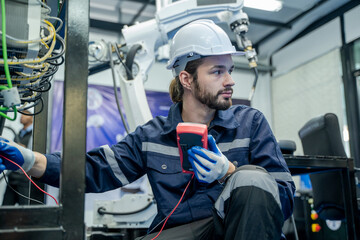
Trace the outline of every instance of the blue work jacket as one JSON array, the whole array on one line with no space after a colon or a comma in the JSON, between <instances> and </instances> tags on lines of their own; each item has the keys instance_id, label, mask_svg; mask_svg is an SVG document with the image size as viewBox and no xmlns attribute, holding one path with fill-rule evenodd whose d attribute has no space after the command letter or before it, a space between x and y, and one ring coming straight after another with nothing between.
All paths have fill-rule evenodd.
<instances>
[{"instance_id":1,"label":"blue work jacket","mask_svg":"<svg viewBox=\"0 0 360 240\"><path fill-rule=\"evenodd\" d=\"M168 117L156 117L135 130L118 143L112 146L103 146L92 150L87 153L86 166L86 192L103 192L121 187L136 180L145 174L148 176L157 205L158 213L154 220L150 229L155 226L169 214L178 202L187 184L191 178L191 174L183 173L182 171L176 137L176 127L179 122L183 122L181 116L182 103L178 103L171 106ZM237 105L223 111L217 111L208 129L208 133L212 135L223 154L237 167L247 164L259 165L264 168L274 177L278 184L282 209L285 219L292 215L293 195L295 188L291 175L268 123L261 112L247 106ZM167 222L166 228L175 226L206 218L212 216L212 208L223 188L221 184L216 181L208 184L193 180L180 204ZM48 163L42 181L53 186L59 186L60 165L61 155L56 153L46 155Z\"/></svg>"}]
</instances>

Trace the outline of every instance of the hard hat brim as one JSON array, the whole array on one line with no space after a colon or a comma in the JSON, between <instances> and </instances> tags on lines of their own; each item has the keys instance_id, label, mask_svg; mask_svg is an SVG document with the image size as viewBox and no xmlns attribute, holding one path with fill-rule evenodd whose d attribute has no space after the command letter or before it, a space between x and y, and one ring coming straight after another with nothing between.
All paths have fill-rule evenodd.
<instances>
[{"instance_id":1,"label":"hard hat brim","mask_svg":"<svg viewBox=\"0 0 360 240\"><path fill-rule=\"evenodd\" d=\"M229 54L233 56L238 56L245 55L245 52L243 51L237 51L233 52L223 52L219 54L205 55L206 56L200 55L203 57L218 56L223 55L227 55ZM178 58L180 58L184 56L180 56L176 58L175 59L174 57L172 62L168 62L167 66L165 67L170 70L171 68L172 70L173 66Z\"/></svg>"}]
</instances>

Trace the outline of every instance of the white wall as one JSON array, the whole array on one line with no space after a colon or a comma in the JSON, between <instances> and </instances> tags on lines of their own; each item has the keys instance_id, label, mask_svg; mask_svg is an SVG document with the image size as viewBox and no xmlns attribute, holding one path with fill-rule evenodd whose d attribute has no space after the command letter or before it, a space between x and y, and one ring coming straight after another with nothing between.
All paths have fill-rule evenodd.
<instances>
[{"instance_id":1,"label":"white wall","mask_svg":"<svg viewBox=\"0 0 360 240\"><path fill-rule=\"evenodd\" d=\"M277 52L273 56L273 66L277 68L271 81L273 104L273 123L275 136L279 139L286 139L295 141L297 145L297 149L296 154L302 154L302 148L300 140L297 134L298 130L302 127L305 122L327 111L337 113L341 123L346 124L346 116L343 107L343 100L341 84L341 62L338 49L342 46L341 37L340 20L337 18L333 20L301 38ZM331 106L331 101L326 102L325 99L336 99L336 106ZM329 89L329 82L336 85L334 87L339 89ZM336 96L328 96L335 92ZM328 60L332 64L327 64ZM330 59L326 60L327 55ZM330 52L334 52L331 56Z\"/></svg>"},{"instance_id":2,"label":"white wall","mask_svg":"<svg viewBox=\"0 0 360 240\"><path fill-rule=\"evenodd\" d=\"M357 6L346 13L344 14L345 32L346 43L348 43L360 37L360 25L359 27L360 19L360 5Z\"/></svg>"},{"instance_id":3,"label":"white wall","mask_svg":"<svg viewBox=\"0 0 360 240\"><path fill-rule=\"evenodd\" d=\"M340 47L342 45L341 41L340 22L339 18L337 18L317 29L317 30L306 35L302 38L282 49L274 54L272 58L273 64L276 68L274 75L275 77L288 72L293 69L311 60L328 52L333 49Z\"/></svg>"},{"instance_id":4,"label":"white wall","mask_svg":"<svg viewBox=\"0 0 360 240\"><path fill-rule=\"evenodd\" d=\"M301 155L303 154L301 142L298 136L298 132L308 120L326 113L334 113L339 117L340 130L344 123L345 112L343 106L342 82L341 73L338 66L341 65L339 50L336 49L332 51L296 68L289 72L273 79L272 81L273 99L274 132L278 139L289 140L295 141L297 148L296 154Z\"/></svg>"}]
</instances>

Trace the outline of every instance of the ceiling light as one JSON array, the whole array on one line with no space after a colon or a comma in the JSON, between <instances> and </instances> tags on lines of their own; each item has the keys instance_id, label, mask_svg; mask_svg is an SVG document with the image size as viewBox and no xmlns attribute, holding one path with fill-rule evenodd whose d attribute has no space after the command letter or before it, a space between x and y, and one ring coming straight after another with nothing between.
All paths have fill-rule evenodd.
<instances>
[{"instance_id":1,"label":"ceiling light","mask_svg":"<svg viewBox=\"0 0 360 240\"><path fill-rule=\"evenodd\" d=\"M283 2L276 0L244 0L244 6L249 8L253 8L266 11L279 11L282 7Z\"/></svg>"}]
</instances>

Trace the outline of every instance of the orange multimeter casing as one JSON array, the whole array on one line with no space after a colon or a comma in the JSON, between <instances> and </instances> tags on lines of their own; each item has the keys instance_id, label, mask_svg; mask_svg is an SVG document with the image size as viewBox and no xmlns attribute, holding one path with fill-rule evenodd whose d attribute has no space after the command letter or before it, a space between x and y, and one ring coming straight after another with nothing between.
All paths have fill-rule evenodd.
<instances>
[{"instance_id":1,"label":"orange multimeter casing","mask_svg":"<svg viewBox=\"0 0 360 240\"><path fill-rule=\"evenodd\" d=\"M188 159L188 155L187 150L195 146L199 146L207 149L207 140L208 132L206 124L192 123L179 123L176 128L177 136L177 143L179 151L182 170L185 173L193 173L192 165Z\"/></svg>"}]
</instances>

